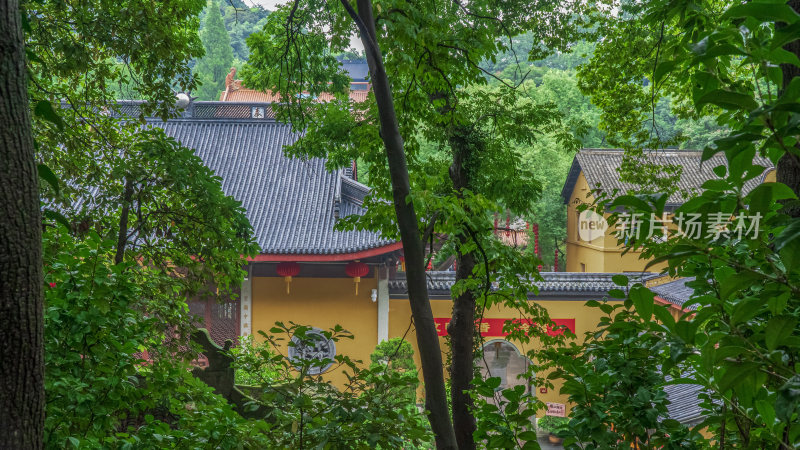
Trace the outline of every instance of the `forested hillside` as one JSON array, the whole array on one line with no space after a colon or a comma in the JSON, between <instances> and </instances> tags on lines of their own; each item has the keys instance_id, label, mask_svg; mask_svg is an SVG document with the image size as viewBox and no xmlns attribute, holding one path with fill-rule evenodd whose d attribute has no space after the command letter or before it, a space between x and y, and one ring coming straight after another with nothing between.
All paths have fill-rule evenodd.
<instances>
[{"instance_id":1,"label":"forested hillside","mask_svg":"<svg viewBox=\"0 0 800 450\"><path fill-rule=\"evenodd\" d=\"M218 100L220 91L224 90L224 79L231 67L240 68L249 56L249 50L246 44L247 37L254 32L261 30L266 22L269 11L260 7L252 7L239 0L225 0L220 2L210 1L200 16L200 33L206 54L203 58L196 62L195 71L203 84L195 94L199 100Z\"/></svg>"}]
</instances>

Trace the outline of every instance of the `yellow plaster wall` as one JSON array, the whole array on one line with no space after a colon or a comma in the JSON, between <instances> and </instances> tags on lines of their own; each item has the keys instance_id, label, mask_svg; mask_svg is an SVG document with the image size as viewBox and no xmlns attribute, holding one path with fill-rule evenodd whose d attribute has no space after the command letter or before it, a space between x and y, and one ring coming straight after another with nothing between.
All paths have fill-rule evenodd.
<instances>
[{"instance_id":1,"label":"yellow plaster wall","mask_svg":"<svg viewBox=\"0 0 800 450\"><path fill-rule=\"evenodd\" d=\"M602 314L597 308L584 307L585 301L563 300L536 301L537 303L546 308L551 318L556 319L575 319L576 337L582 340L584 333L595 329ZM402 337L406 332L409 326L411 315L410 307L407 299L391 299L389 307L389 337ZM484 318L500 318L507 319L520 318L519 311L500 305L498 305L484 312ZM434 318L450 318L452 310L452 300L430 300ZM542 401L567 404L567 414L570 408L564 396L558 394L560 383L555 383L555 388L545 393L535 392ZM420 367L419 355L415 333L413 327L406 333L406 340L410 342L414 348L415 354L415 363ZM447 348L445 337L440 337L440 344L443 354L443 362L447 360L445 352ZM515 342L513 343L523 354L529 349ZM495 337L485 337L486 341L503 338ZM615 304L620 302L610 302Z\"/></svg>"},{"instance_id":2,"label":"yellow plaster wall","mask_svg":"<svg viewBox=\"0 0 800 450\"><path fill-rule=\"evenodd\" d=\"M372 302L370 296L371 290L377 287L376 278L361 278L358 296L355 295L354 280L347 278L294 278L291 284L291 292L287 296L283 277L254 277L252 292L252 330L256 340L263 340L258 334L258 330L269 332L277 319L287 324L290 321L327 330L338 324L353 334L355 338L339 340L336 344L337 354L345 354L354 359L359 359L369 365L369 356L377 344L377 304ZM347 379L338 371L330 370L326 375L335 384L342 385Z\"/></svg>"},{"instance_id":3,"label":"yellow plaster wall","mask_svg":"<svg viewBox=\"0 0 800 450\"><path fill-rule=\"evenodd\" d=\"M643 271L648 261L640 259L640 252L629 252L623 255L621 246L617 245L617 239L613 233L614 229L610 226L603 237L599 237L589 242L581 240L578 233L578 206L583 203L590 204L594 201L589 184L581 172L568 202L567 211L566 272L586 272L607 273ZM660 264L647 269L651 271L658 271L666 264ZM607 219L610 214L604 214Z\"/></svg>"}]
</instances>

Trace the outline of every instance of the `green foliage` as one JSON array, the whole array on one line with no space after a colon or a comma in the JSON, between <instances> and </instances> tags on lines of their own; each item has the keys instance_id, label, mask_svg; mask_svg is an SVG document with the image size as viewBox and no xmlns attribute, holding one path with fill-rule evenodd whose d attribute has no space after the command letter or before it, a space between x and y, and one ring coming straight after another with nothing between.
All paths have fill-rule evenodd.
<instances>
[{"instance_id":1,"label":"green foliage","mask_svg":"<svg viewBox=\"0 0 800 450\"><path fill-rule=\"evenodd\" d=\"M545 416L537 420L537 428L543 431L553 434L559 434L567 430L568 430L570 420L565 417L549 416Z\"/></svg>"},{"instance_id":2,"label":"green foliage","mask_svg":"<svg viewBox=\"0 0 800 450\"><path fill-rule=\"evenodd\" d=\"M409 342L399 337L394 337L379 343L373 352L370 356L372 362L371 369L377 369L383 368L384 372L397 372L404 376L415 375L419 381L419 374L413 358L414 354L413 348ZM410 383L394 390L393 395L406 399L408 404L417 404L417 389L419 386L418 380L417 383Z\"/></svg>"},{"instance_id":3,"label":"green foliage","mask_svg":"<svg viewBox=\"0 0 800 450\"><path fill-rule=\"evenodd\" d=\"M722 179L704 183L704 192L689 199L674 212L678 215L699 214L704 220L700 234L693 236L670 230L666 240L635 237L627 241L629 248L639 248L654 262L666 262L669 275L696 278L690 282L697 311L675 320L648 300L652 294L641 288L631 290L625 304L626 316L615 316L605 330L636 334L636 341L659 342L641 349L651 355L635 363L650 375L655 362L663 373L686 377L675 381L701 385L705 421L696 428L706 428L713 438L711 443L686 435L701 446L748 448L793 448L800 445L800 430L797 426L800 400L795 394L798 378L798 303L797 221L794 205L798 196L785 185L765 182L752 189L766 169L754 157L768 157L774 164L796 158L798 79L785 80L781 67L796 70L800 63L796 55L781 47L800 38L798 15L783 1L764 0L755 3L703 1L676 5L662 0L633 5L623 1L625 14L619 14L608 31L620 38L607 40L607 52L639 35L635 48L656 48L656 52L631 58L625 78L612 81L619 94L633 85L636 77L652 71L654 93L667 92L694 114L708 113L731 131L704 149L704 159L723 152L728 164L714 170ZM662 218L666 196L641 194L601 200L601 209L643 214L648 229L651 215ZM642 111L617 115L608 109L606 119L620 120L620 127ZM589 344L608 349L617 359L626 353L598 340ZM595 77L603 77L608 67L600 61ZM717 216L728 228L718 229L712 223ZM753 227L751 233L737 231L740 226ZM606 415L608 408L600 407L594 413ZM620 220L619 212L612 215L612 222ZM652 395L649 382L642 385ZM572 377L580 372L570 369Z\"/></svg>"},{"instance_id":4,"label":"green foliage","mask_svg":"<svg viewBox=\"0 0 800 450\"><path fill-rule=\"evenodd\" d=\"M227 5L224 9L224 22L230 38L230 44L233 50L233 55L235 60L243 62L247 61L249 57L249 49L246 43L247 38L253 33L262 29L266 22L266 18L270 12L258 6L252 7L237 7L231 6L225 2Z\"/></svg>"},{"instance_id":5,"label":"green foliage","mask_svg":"<svg viewBox=\"0 0 800 450\"><path fill-rule=\"evenodd\" d=\"M276 368L269 364L264 364L264 361L273 361L275 354L268 342L255 342L252 335L240 336L236 346L230 349L231 356L235 359L232 365L235 371L235 381L236 385L255 386L271 385L279 380L279 373Z\"/></svg>"},{"instance_id":6,"label":"green foliage","mask_svg":"<svg viewBox=\"0 0 800 450\"><path fill-rule=\"evenodd\" d=\"M21 1L25 19L25 42L31 79L30 92L32 103L48 99L54 106L65 101L80 112L87 114L95 107L101 107L118 96L153 100L150 108L165 116L173 102L173 90L192 90L197 82L187 65L193 58L202 55L202 46L197 34L198 21L196 16L205 4L204 0L169 0L152 3L133 0L123 0L112 2L88 1L69 6L61 1ZM65 119L69 127L72 123Z\"/></svg>"},{"instance_id":7,"label":"green foliage","mask_svg":"<svg viewBox=\"0 0 800 450\"><path fill-rule=\"evenodd\" d=\"M220 92L225 89L225 79L231 67L234 57L230 37L223 21L219 6L215 0L208 5L204 19L203 28L200 34L205 51L205 55L196 63L195 71L202 82L201 88L196 92L200 100L218 100Z\"/></svg>"},{"instance_id":8,"label":"green foliage","mask_svg":"<svg viewBox=\"0 0 800 450\"><path fill-rule=\"evenodd\" d=\"M550 352L560 367L550 376L564 381L560 393L567 395L572 406L568 427L560 427L558 435L565 438L564 445L568 448L602 449L614 447L657 448L696 448L694 441L700 438L696 431L690 436L688 428L674 420L666 419L668 402L664 388L664 366L660 353L665 343L663 334L650 330L650 320L642 317L652 315L654 305L653 294L639 285L631 288L628 302L615 305L593 301L586 306L597 308L603 313L597 329L587 332L584 343L572 342L566 349ZM669 314L664 306L656 305L658 318Z\"/></svg>"},{"instance_id":9,"label":"green foliage","mask_svg":"<svg viewBox=\"0 0 800 450\"><path fill-rule=\"evenodd\" d=\"M158 322L184 312L185 303L176 300L180 291L176 283L158 272L134 263L114 264L113 242L104 241L93 232L80 242L65 234L51 231L45 235L45 295L44 324L46 407L45 437L47 448L96 447L145 448L181 448L201 446L237 449L239 444L261 446L267 443L252 434L254 430L220 397L188 372L187 360L166 350L174 347ZM143 353L150 350L150 361L144 361ZM159 311L150 315L144 311Z\"/></svg>"},{"instance_id":10,"label":"green foliage","mask_svg":"<svg viewBox=\"0 0 800 450\"><path fill-rule=\"evenodd\" d=\"M270 373L270 379L260 378L268 383L249 389L257 402L269 408L264 420L263 432L273 448L407 448L430 447L432 439L425 417L417 408L414 396L398 395L398 392L414 392L418 383L416 370L399 370L390 364L373 364L367 367L345 355L338 354L332 359L292 359L284 353L287 349L315 345L319 335L310 333L311 328L294 324L286 325L278 321L269 333L259 332L271 349L259 345L257 353L234 353L236 370L248 372L244 379L258 379L265 373ZM353 339L351 334L338 326L328 331L323 331L324 338L334 343L342 339ZM340 389L329 383L326 373L343 372L347 381Z\"/></svg>"},{"instance_id":11,"label":"green foliage","mask_svg":"<svg viewBox=\"0 0 800 450\"><path fill-rule=\"evenodd\" d=\"M185 338L194 328L185 299L199 291L226 294L242 279L241 256L257 252L248 222L239 203L222 192L220 181L191 151L133 118L119 116L115 98L121 95L146 99L140 115L157 114L165 118L175 113L174 90L192 90L196 84L188 63L202 53L195 16L202 9L203 1L175 0L147 3L123 0L112 3L91 1L67 5L62 2L41 1L24 3L29 90L46 221L44 238L46 290L44 345L45 349L47 409L45 436L48 447L117 448L266 447L257 429L235 413L227 403L189 373L187 361L193 357Z\"/></svg>"},{"instance_id":12,"label":"green foliage","mask_svg":"<svg viewBox=\"0 0 800 450\"><path fill-rule=\"evenodd\" d=\"M92 229L106 237L117 239L122 227L125 231L124 245L128 259L141 258L166 272L171 272L175 266L182 267L186 295L205 290L213 282L224 295L242 279L240 257L257 251L250 225L239 202L225 195L221 188L221 181L191 150L166 137L162 130L155 128L143 128L137 123L123 122L116 118L94 115L94 127L83 126L67 127L63 131L43 126L38 137L40 159L56 172L64 185L60 196L52 196L49 201L60 207L79 234ZM121 222L122 210L127 207L129 211L127 222ZM69 111L63 115L70 121L80 119ZM98 152L88 152L88 148L95 148ZM109 143L115 144L112 148L104 147Z\"/></svg>"},{"instance_id":13,"label":"green foliage","mask_svg":"<svg viewBox=\"0 0 800 450\"><path fill-rule=\"evenodd\" d=\"M405 371L417 371L413 358L414 353L413 348L409 342L399 337L393 337L388 340L382 341L377 345L370 357L373 364L379 364L387 366L391 369Z\"/></svg>"}]
</instances>

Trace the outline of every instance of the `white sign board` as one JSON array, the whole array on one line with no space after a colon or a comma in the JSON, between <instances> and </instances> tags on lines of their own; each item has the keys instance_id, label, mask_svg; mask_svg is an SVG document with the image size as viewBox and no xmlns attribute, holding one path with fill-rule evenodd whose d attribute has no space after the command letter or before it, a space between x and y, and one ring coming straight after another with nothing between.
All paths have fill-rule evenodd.
<instances>
[{"instance_id":1,"label":"white sign board","mask_svg":"<svg viewBox=\"0 0 800 450\"><path fill-rule=\"evenodd\" d=\"M548 409L547 410L546 415L551 416L561 417L565 417L565 404L557 403L553 403L547 402L546 404Z\"/></svg>"}]
</instances>

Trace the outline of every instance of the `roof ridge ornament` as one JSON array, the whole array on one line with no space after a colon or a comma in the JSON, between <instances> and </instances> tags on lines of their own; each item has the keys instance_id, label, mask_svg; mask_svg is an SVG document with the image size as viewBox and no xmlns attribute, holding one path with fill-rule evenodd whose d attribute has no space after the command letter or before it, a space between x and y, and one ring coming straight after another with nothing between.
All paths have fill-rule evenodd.
<instances>
[{"instance_id":1,"label":"roof ridge ornament","mask_svg":"<svg viewBox=\"0 0 800 450\"><path fill-rule=\"evenodd\" d=\"M346 176L343 170L339 169L336 173L336 180L333 201L333 214L335 219L340 219L340 214L342 191L342 178Z\"/></svg>"}]
</instances>

